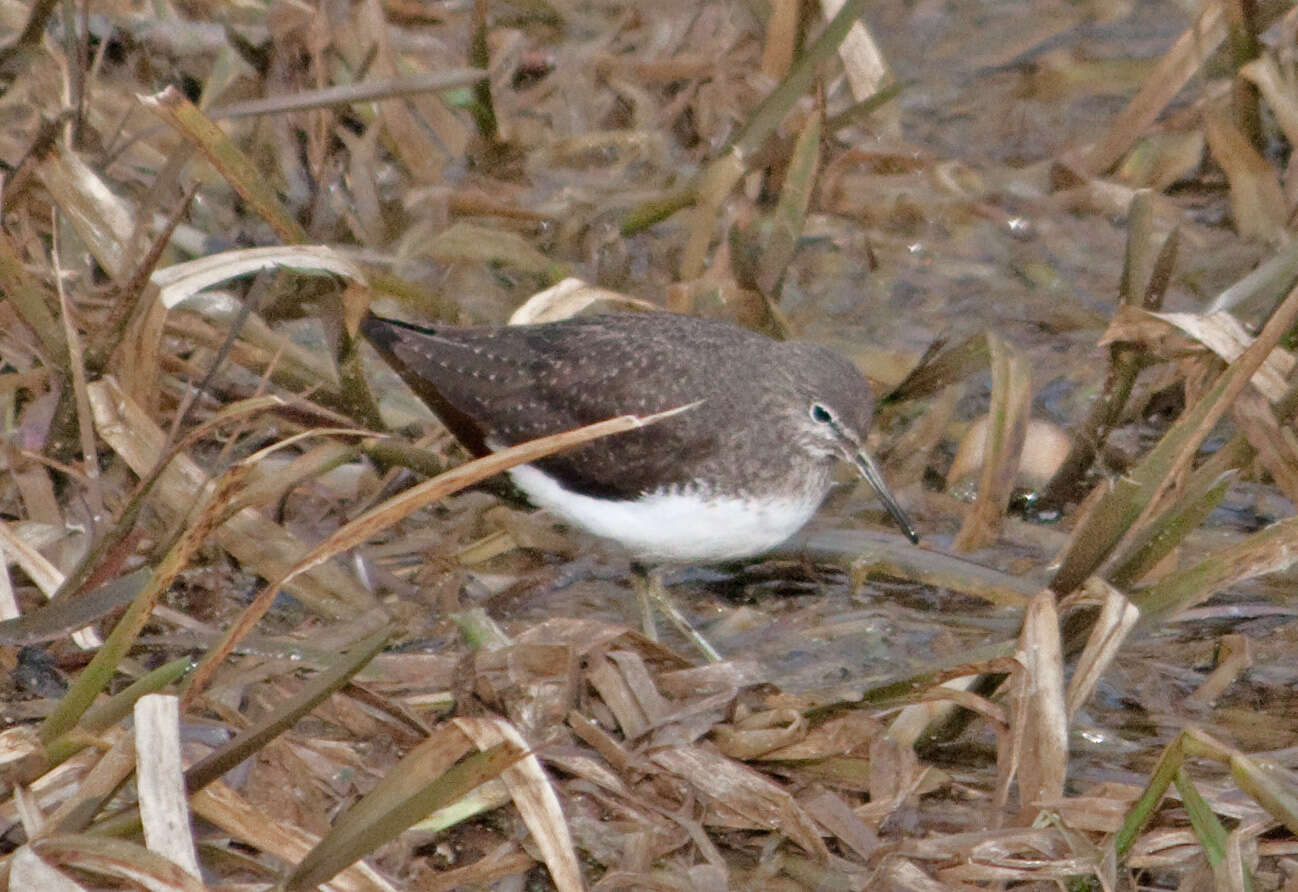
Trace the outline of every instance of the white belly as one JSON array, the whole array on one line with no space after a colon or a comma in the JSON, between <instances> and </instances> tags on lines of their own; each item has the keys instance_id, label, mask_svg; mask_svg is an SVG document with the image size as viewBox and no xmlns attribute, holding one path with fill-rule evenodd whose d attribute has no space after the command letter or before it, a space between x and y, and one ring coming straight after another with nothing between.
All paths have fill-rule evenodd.
<instances>
[{"instance_id":1,"label":"white belly","mask_svg":"<svg viewBox=\"0 0 1298 892\"><path fill-rule=\"evenodd\" d=\"M508 471L515 484L538 506L593 534L617 541L639 559L651 561L712 562L752 556L768 550L788 539L812 517L824 495L821 491L801 493L796 496L752 503L733 498L711 496L706 499L678 493L656 493L628 503L595 498L573 493L527 464Z\"/></svg>"}]
</instances>

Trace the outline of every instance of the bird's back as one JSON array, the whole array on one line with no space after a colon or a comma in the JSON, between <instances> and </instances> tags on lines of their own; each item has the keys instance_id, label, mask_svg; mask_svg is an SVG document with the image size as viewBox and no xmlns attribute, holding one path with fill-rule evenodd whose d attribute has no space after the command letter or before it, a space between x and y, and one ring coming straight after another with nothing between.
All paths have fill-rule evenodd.
<instances>
[{"instance_id":1,"label":"bird's back","mask_svg":"<svg viewBox=\"0 0 1298 892\"><path fill-rule=\"evenodd\" d=\"M539 461L536 465L563 485L601 498L629 499L663 487L684 487L717 464L747 462L745 444L768 435L750 422L777 393L782 396L789 383L776 358L785 345L725 323L666 313L595 316L531 326L422 328L371 316L362 324L362 332L470 450L477 454L625 414L645 415L694 403L698 418L671 418L644 429L610 437ZM754 486L783 472L776 467L749 474Z\"/></svg>"}]
</instances>

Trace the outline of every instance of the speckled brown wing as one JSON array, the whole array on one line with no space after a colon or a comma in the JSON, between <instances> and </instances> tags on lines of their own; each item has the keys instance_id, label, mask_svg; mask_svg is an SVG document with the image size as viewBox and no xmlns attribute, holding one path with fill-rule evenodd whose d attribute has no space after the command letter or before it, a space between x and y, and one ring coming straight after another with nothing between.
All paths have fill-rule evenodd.
<instances>
[{"instance_id":1,"label":"speckled brown wing","mask_svg":"<svg viewBox=\"0 0 1298 892\"><path fill-rule=\"evenodd\" d=\"M647 414L699 401L703 396L697 378L681 367L678 351L671 349L679 333L674 317L664 314L656 327L633 324L634 337L629 337L625 318L610 325L599 317L543 325L494 328L423 328L370 315L360 329L409 386L424 400L458 439L476 455L487 454L488 442L512 445L623 414ZM599 498L630 499L661 486L685 485L692 481L685 467L709 456L717 447L717 436L691 436L682 417L605 439L538 461L536 466L568 488ZM707 411L705 403L691 411Z\"/></svg>"},{"instance_id":2,"label":"speckled brown wing","mask_svg":"<svg viewBox=\"0 0 1298 892\"><path fill-rule=\"evenodd\" d=\"M439 363L429 358L441 354L437 331L369 314L362 321L359 330L412 391L423 400L458 440L476 457L490 453L485 442L486 434L479 422L442 393L443 382L454 376L440 370Z\"/></svg>"}]
</instances>

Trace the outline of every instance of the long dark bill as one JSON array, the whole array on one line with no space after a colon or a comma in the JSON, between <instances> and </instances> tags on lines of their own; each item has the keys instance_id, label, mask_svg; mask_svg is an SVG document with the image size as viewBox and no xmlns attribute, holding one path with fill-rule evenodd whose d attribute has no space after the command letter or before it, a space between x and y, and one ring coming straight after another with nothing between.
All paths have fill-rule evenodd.
<instances>
[{"instance_id":1,"label":"long dark bill","mask_svg":"<svg viewBox=\"0 0 1298 892\"><path fill-rule=\"evenodd\" d=\"M875 491L878 497L895 523L907 538L914 544L919 543L919 536L912 523L888 487L877 464L871 455L863 447L854 452L853 461L858 470Z\"/></svg>"}]
</instances>

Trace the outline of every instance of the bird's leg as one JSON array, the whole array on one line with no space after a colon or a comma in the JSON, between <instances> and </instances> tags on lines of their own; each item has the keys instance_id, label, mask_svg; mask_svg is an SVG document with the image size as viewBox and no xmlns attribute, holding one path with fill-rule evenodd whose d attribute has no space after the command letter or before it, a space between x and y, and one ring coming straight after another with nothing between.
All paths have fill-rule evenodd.
<instances>
[{"instance_id":1,"label":"bird's leg","mask_svg":"<svg viewBox=\"0 0 1298 892\"><path fill-rule=\"evenodd\" d=\"M645 633L651 640L658 641L654 616L654 607L673 623L683 635L695 645L709 662L720 662L722 658L718 651L690 622L680 610L668 592L662 579L663 573L659 567L650 568L636 561L632 566L632 579L641 607Z\"/></svg>"},{"instance_id":2,"label":"bird's leg","mask_svg":"<svg viewBox=\"0 0 1298 892\"><path fill-rule=\"evenodd\" d=\"M657 579L657 584L661 587L661 582L656 575L657 571L634 560L631 565L631 580L637 595L637 600L640 607L642 622L642 629L646 637L655 642L659 641L653 607L653 596L650 590Z\"/></svg>"}]
</instances>

